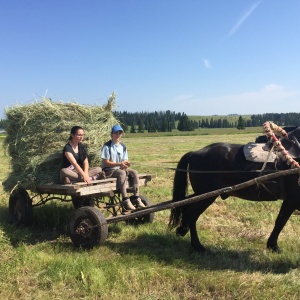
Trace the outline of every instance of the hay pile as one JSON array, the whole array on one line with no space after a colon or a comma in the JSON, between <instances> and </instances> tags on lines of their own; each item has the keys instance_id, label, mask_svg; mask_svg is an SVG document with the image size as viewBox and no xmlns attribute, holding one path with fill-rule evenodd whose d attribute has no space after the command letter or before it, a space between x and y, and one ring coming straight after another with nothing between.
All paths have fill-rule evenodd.
<instances>
[{"instance_id":1,"label":"hay pile","mask_svg":"<svg viewBox=\"0 0 300 300\"><path fill-rule=\"evenodd\" d=\"M47 183L59 183L59 171L61 167L62 157L62 149L67 142L70 135L71 128L76 125L83 127L85 134L84 142L87 146L89 158L90 166L100 166L100 151L103 143L110 139L110 135L111 127L119 121L114 118L112 111L115 106L115 94L113 93L108 100L107 104L102 106L87 106L81 105L75 102L64 103L60 102L54 102L50 99L45 98L32 104L8 108L5 112L8 123L6 130L7 134L3 144L6 152L10 157L11 171L7 178L2 183L5 191L10 192L18 181L27 189L34 191L37 185Z\"/></svg>"}]
</instances>

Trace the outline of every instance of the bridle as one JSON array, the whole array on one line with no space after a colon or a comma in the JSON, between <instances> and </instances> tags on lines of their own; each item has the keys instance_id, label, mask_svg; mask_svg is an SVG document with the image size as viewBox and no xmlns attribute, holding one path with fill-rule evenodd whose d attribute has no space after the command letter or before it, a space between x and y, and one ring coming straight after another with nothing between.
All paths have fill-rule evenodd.
<instances>
[{"instance_id":1,"label":"bridle","mask_svg":"<svg viewBox=\"0 0 300 300\"><path fill-rule=\"evenodd\" d=\"M281 139L286 137L287 139L288 135L287 132L282 128L278 126L272 122L268 121L263 124L263 128L265 133L270 140L273 144L274 148L274 151L277 152L279 157L282 157L283 161L286 161L288 165L291 165L291 168L300 168L300 166L298 162L294 160L287 150L282 145L280 140ZM294 138L293 141L297 146L300 150L300 145L296 138ZM275 134L276 132L279 137L280 135L280 139L279 139L278 139ZM297 140L297 145L296 143Z\"/></svg>"}]
</instances>

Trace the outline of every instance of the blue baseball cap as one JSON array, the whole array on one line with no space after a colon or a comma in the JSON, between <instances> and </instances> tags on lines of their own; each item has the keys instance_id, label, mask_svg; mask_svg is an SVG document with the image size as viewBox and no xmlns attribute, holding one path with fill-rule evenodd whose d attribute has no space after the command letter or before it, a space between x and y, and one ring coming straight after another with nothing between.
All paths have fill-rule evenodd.
<instances>
[{"instance_id":1,"label":"blue baseball cap","mask_svg":"<svg viewBox=\"0 0 300 300\"><path fill-rule=\"evenodd\" d=\"M119 125L114 125L112 128L111 132L113 133L119 131L124 131L122 127Z\"/></svg>"}]
</instances>

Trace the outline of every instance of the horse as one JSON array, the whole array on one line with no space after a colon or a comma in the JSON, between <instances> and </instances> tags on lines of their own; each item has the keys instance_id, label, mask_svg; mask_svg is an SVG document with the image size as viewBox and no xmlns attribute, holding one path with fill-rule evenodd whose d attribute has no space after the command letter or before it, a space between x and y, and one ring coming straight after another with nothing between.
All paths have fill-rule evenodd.
<instances>
[{"instance_id":1,"label":"horse","mask_svg":"<svg viewBox=\"0 0 300 300\"><path fill-rule=\"evenodd\" d=\"M234 144L219 142L209 145L197 151L190 151L183 155L177 165L174 177L173 186L173 195L172 202L175 202L223 188L239 184L271 172L275 172L279 170L286 170L292 167L282 159L275 159L275 161L265 163L246 160L243 144ZM238 190L229 190L219 196L224 200L231 196L234 196L244 200L257 201L270 201L283 200L279 213L277 217L272 231L267 241L267 249L276 252L282 252L278 245L278 238L280 233L295 210L300 210L300 197L299 174L282 177L281 176L259 185L254 185ZM200 201L172 208L169 220L169 229L176 228L177 235L184 236L190 231L190 238L192 248L199 252L206 252L207 250L200 242L196 227L196 222L201 214L217 199L218 195ZM300 145L298 141L300 140L300 128L297 127L280 140L282 144L295 161L299 160ZM188 184L188 179L193 190L193 195L186 195Z\"/></svg>"}]
</instances>

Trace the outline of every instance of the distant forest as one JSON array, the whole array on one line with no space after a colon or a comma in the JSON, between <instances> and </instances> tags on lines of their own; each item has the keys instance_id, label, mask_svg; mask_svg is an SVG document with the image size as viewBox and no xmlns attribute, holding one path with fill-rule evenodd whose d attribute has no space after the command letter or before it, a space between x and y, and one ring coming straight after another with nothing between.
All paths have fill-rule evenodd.
<instances>
[{"instance_id":1,"label":"distant forest","mask_svg":"<svg viewBox=\"0 0 300 300\"><path fill-rule=\"evenodd\" d=\"M115 111L114 114L117 119L123 124L124 130L131 133L148 131L149 132L169 132L176 128L180 131L192 131L198 128L235 128L242 129L248 127L255 127L262 126L264 122L271 121L280 126L293 125L300 126L300 113L270 113L258 115L241 116L237 115L223 116L219 116L199 117L195 120L196 117L189 117L184 113L178 113L169 111L151 112L153 113L142 112L130 113L125 111L123 112Z\"/></svg>"},{"instance_id":2,"label":"distant forest","mask_svg":"<svg viewBox=\"0 0 300 300\"><path fill-rule=\"evenodd\" d=\"M300 113L270 113L258 115L250 115L246 116L234 114L235 115L221 116L216 115L204 117L188 116L184 113L178 113L169 111L142 112L130 113L126 111L121 112L119 111L113 111L114 115L120 122L126 132L136 133L137 132L170 132L174 129L178 129L180 131L192 131L198 128L234 128L243 129L247 127L255 127L262 126L264 122L271 121L280 126L293 125L300 126ZM7 120L5 119L0 119L0 128L5 130Z\"/></svg>"}]
</instances>

